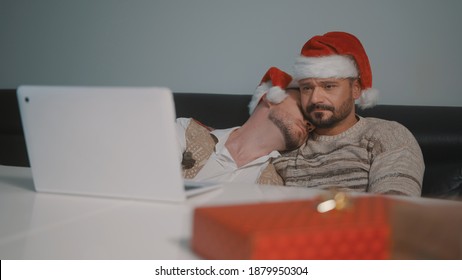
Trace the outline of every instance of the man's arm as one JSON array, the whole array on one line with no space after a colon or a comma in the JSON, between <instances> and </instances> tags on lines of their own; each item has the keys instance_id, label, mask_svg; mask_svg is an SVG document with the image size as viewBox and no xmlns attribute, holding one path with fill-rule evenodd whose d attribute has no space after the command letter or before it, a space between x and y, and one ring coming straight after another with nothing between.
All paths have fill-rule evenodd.
<instances>
[{"instance_id":1,"label":"man's arm","mask_svg":"<svg viewBox=\"0 0 462 280\"><path fill-rule=\"evenodd\" d=\"M375 156L372 163L369 175L369 181L368 192L390 194L397 194L413 196L420 196L421 194L424 169L424 164L422 152L415 138L409 130L396 122L391 122L389 127L385 127L382 131L380 136L380 145L373 148L381 150L374 153Z\"/></svg>"}]
</instances>

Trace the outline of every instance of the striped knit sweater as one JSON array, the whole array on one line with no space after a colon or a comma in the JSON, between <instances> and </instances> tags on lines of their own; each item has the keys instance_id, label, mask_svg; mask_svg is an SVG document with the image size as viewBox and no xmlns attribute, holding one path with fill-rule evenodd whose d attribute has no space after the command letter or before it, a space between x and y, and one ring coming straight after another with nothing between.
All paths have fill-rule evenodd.
<instances>
[{"instance_id":1,"label":"striped knit sweater","mask_svg":"<svg viewBox=\"0 0 462 280\"><path fill-rule=\"evenodd\" d=\"M373 118L363 118L358 116L359 120L354 126L339 135L331 136L321 136L313 133L305 144L297 150L285 154L274 161L275 168L284 180L286 186L304 186L310 188L334 188L346 191L352 191L391 194L400 194L412 196L420 196L421 192L424 169L423 157L419 145L409 130L399 123Z\"/></svg>"}]
</instances>

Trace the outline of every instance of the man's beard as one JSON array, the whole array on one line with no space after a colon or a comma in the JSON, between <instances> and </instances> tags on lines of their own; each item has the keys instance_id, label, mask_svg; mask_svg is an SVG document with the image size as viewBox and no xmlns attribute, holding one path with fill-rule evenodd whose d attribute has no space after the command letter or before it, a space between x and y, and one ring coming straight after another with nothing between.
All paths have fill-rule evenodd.
<instances>
[{"instance_id":1,"label":"man's beard","mask_svg":"<svg viewBox=\"0 0 462 280\"><path fill-rule=\"evenodd\" d=\"M351 112L353 110L354 102L353 98L351 97L343 103L337 110L332 106L320 104L312 104L306 108L306 118L317 128L332 128L338 123L346 118ZM313 117L312 112L316 109L320 109L330 111L333 113L329 118L323 118L326 112L315 112Z\"/></svg>"},{"instance_id":2,"label":"man's beard","mask_svg":"<svg viewBox=\"0 0 462 280\"><path fill-rule=\"evenodd\" d=\"M297 135L292 130L292 126L296 124L292 124L293 120L290 120L289 116L285 118L285 117L278 113L274 111L271 111L269 115L269 119L278 127L282 134L285 142L286 150L293 150L297 148L301 145L301 142Z\"/></svg>"}]
</instances>

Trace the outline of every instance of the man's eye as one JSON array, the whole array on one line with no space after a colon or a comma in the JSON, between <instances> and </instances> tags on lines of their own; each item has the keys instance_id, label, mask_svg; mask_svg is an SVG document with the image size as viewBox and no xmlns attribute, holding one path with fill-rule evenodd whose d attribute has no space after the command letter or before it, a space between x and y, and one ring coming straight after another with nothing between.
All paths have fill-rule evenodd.
<instances>
[{"instance_id":1,"label":"man's eye","mask_svg":"<svg viewBox=\"0 0 462 280\"><path fill-rule=\"evenodd\" d=\"M327 84L323 87L326 89L332 89L336 87L336 85L334 84Z\"/></svg>"}]
</instances>

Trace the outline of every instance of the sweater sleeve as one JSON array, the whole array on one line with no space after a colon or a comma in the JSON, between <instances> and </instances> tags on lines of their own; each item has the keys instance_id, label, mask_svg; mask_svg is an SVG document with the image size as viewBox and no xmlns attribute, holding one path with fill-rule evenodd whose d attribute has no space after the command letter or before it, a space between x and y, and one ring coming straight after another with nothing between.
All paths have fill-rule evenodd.
<instances>
[{"instance_id":1,"label":"sweater sleeve","mask_svg":"<svg viewBox=\"0 0 462 280\"><path fill-rule=\"evenodd\" d=\"M395 194L414 196L420 196L421 194L424 169L424 164L422 152L415 138L409 130L399 123L388 121L386 125L377 130L377 134L374 138L376 142L373 146L372 151L372 162L369 177L369 186L367 191L372 193Z\"/></svg>"}]
</instances>

